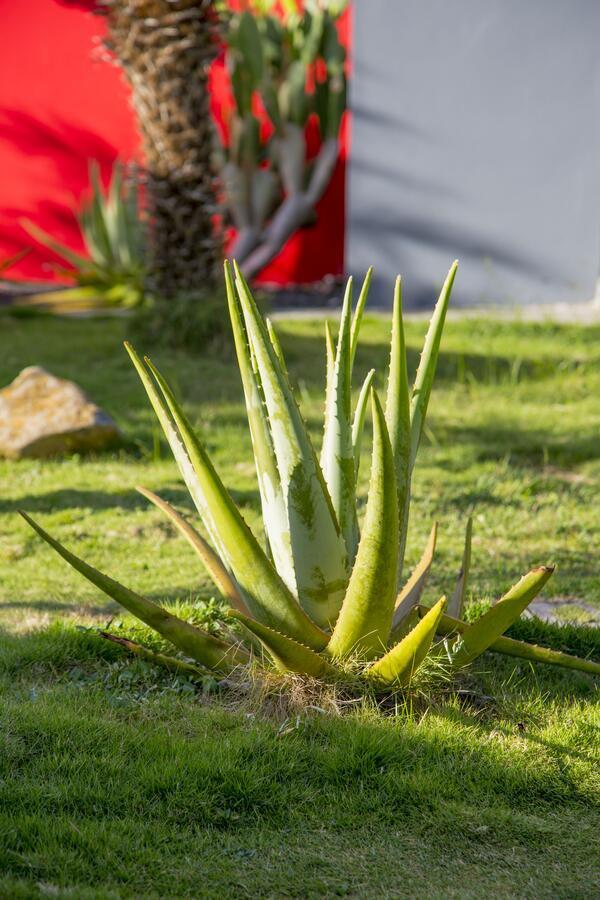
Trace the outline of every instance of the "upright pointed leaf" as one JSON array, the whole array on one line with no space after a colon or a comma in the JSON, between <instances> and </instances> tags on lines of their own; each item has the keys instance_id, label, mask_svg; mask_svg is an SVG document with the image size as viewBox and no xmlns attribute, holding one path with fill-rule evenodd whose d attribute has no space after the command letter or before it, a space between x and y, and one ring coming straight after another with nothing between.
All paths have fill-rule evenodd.
<instances>
[{"instance_id":1,"label":"upright pointed leaf","mask_svg":"<svg viewBox=\"0 0 600 900\"><path fill-rule=\"evenodd\" d=\"M132 591L86 563L53 538L27 514L20 510L21 515L28 523L49 545L73 567L92 583L143 622L191 658L212 669L228 672L236 665L248 661L248 654L240 647L230 645L180 619L146 598Z\"/></svg>"},{"instance_id":2,"label":"upright pointed leaf","mask_svg":"<svg viewBox=\"0 0 600 900\"><path fill-rule=\"evenodd\" d=\"M230 611L229 615L242 623L253 635L257 637L269 653L278 669L284 672L293 672L314 677L321 677L334 671L333 667L322 657L305 645L295 641L277 631L259 623L252 619L237 612Z\"/></svg>"},{"instance_id":3,"label":"upright pointed leaf","mask_svg":"<svg viewBox=\"0 0 600 900\"><path fill-rule=\"evenodd\" d=\"M395 629L402 621L416 606L419 602L425 587L433 559L435 550L437 535L437 522L433 523L426 547L420 560L406 583L397 596L392 624Z\"/></svg>"},{"instance_id":4,"label":"upright pointed leaf","mask_svg":"<svg viewBox=\"0 0 600 900\"><path fill-rule=\"evenodd\" d=\"M208 573L222 595L233 607L246 614L248 610L238 587L217 555L212 548L184 517L179 514L172 505L153 492L139 486L135 489L169 517L178 530L188 541L202 561Z\"/></svg>"},{"instance_id":5,"label":"upright pointed leaf","mask_svg":"<svg viewBox=\"0 0 600 900\"><path fill-rule=\"evenodd\" d=\"M543 566L532 570L520 579L494 606L468 627L456 641L450 650L449 655L453 668L457 668L467 665L489 648L521 614L543 587L554 571L554 567Z\"/></svg>"},{"instance_id":6,"label":"upright pointed leaf","mask_svg":"<svg viewBox=\"0 0 600 900\"><path fill-rule=\"evenodd\" d=\"M398 499L399 531L397 577L401 579L406 542L409 511L411 470L410 465L410 417L406 351L402 310L402 291L400 275L395 284L392 323L392 336L386 404L386 418L395 464Z\"/></svg>"},{"instance_id":7,"label":"upright pointed leaf","mask_svg":"<svg viewBox=\"0 0 600 900\"><path fill-rule=\"evenodd\" d=\"M364 381L358 398L353 420L352 433L352 442L354 451L355 473L355 477L357 480L360 467L360 460L366 408L375 373L375 369L371 369L367 374Z\"/></svg>"},{"instance_id":8,"label":"upright pointed leaf","mask_svg":"<svg viewBox=\"0 0 600 900\"><path fill-rule=\"evenodd\" d=\"M160 394L149 374L133 350L127 348L162 424L166 422L166 434L174 450L180 469L207 530L216 534L215 545L221 558L235 578L248 609L255 618L317 649L323 648L326 638L302 610L277 573L261 548L223 485L203 447L194 432L167 384L155 367L147 360L147 364L160 389Z\"/></svg>"},{"instance_id":9,"label":"upright pointed leaf","mask_svg":"<svg viewBox=\"0 0 600 900\"><path fill-rule=\"evenodd\" d=\"M352 320L351 329L351 371L353 366L358 345L361 326L365 307L368 297L373 271L373 267L369 267L365 276L356 306Z\"/></svg>"},{"instance_id":10,"label":"upright pointed leaf","mask_svg":"<svg viewBox=\"0 0 600 900\"><path fill-rule=\"evenodd\" d=\"M459 573L454 591L447 608L447 614L462 619L467 588L471 558L472 530L472 518L469 517L467 523L464 548L461 569Z\"/></svg>"},{"instance_id":11,"label":"upright pointed leaf","mask_svg":"<svg viewBox=\"0 0 600 900\"><path fill-rule=\"evenodd\" d=\"M410 410L411 426L411 437L410 468L413 468L422 433L437 364L441 339L447 311L458 263L456 260L452 265L443 286L431 319L420 360L412 393Z\"/></svg>"},{"instance_id":12,"label":"upright pointed leaf","mask_svg":"<svg viewBox=\"0 0 600 900\"><path fill-rule=\"evenodd\" d=\"M349 278L345 294L331 385L326 413L326 426L321 457L323 472L336 516L344 537L350 562L354 560L358 538L358 529L356 515L355 480L355 468L351 418L351 373L350 334L352 299L352 279Z\"/></svg>"},{"instance_id":13,"label":"upright pointed leaf","mask_svg":"<svg viewBox=\"0 0 600 900\"><path fill-rule=\"evenodd\" d=\"M261 500L263 523L270 551L277 571L294 596L298 597L298 590L292 550L288 516L284 497L259 375L249 344L242 312L234 287L229 263L225 262L225 279L228 304L240 374L243 388Z\"/></svg>"},{"instance_id":14,"label":"upright pointed leaf","mask_svg":"<svg viewBox=\"0 0 600 900\"><path fill-rule=\"evenodd\" d=\"M329 320L325 320L325 336L326 358L326 376L325 399L325 406L323 436L328 432L328 412L331 407L331 399L333 391L333 385L335 361L335 345L331 330ZM320 462L321 470L324 466L324 454L325 446L324 442L321 449Z\"/></svg>"},{"instance_id":15,"label":"upright pointed leaf","mask_svg":"<svg viewBox=\"0 0 600 900\"><path fill-rule=\"evenodd\" d=\"M410 683L414 674L428 654L436 632L438 624L446 603L446 598L442 597L401 641L397 644L367 670L366 676L379 682L384 686L404 686Z\"/></svg>"},{"instance_id":16,"label":"upright pointed leaf","mask_svg":"<svg viewBox=\"0 0 600 900\"><path fill-rule=\"evenodd\" d=\"M328 627L337 617L348 578L346 549L316 455L287 378L282 371L251 293L241 273L236 267L236 283L248 335L259 371L287 513L300 604L319 626Z\"/></svg>"},{"instance_id":17,"label":"upright pointed leaf","mask_svg":"<svg viewBox=\"0 0 600 900\"><path fill-rule=\"evenodd\" d=\"M283 352L279 338L272 323L271 319L267 317L265 320L270 341L279 363L283 372L287 375L287 369Z\"/></svg>"},{"instance_id":18,"label":"upright pointed leaf","mask_svg":"<svg viewBox=\"0 0 600 900\"><path fill-rule=\"evenodd\" d=\"M383 411L375 390L371 388L373 424L373 449L369 490L364 524L355 563L339 617L326 651L332 657L345 657L355 652L366 658L373 658L385 648L390 631L396 588L398 521L394 462Z\"/></svg>"}]
</instances>

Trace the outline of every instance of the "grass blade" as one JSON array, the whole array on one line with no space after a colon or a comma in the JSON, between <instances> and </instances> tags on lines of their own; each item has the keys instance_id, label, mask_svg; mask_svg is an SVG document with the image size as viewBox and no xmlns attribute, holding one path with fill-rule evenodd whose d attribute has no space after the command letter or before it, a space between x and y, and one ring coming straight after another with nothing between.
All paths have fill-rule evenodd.
<instances>
[{"instance_id":1,"label":"grass blade","mask_svg":"<svg viewBox=\"0 0 600 900\"><path fill-rule=\"evenodd\" d=\"M229 672L238 664L246 662L248 658L247 652L240 647L230 645L180 619L146 598L132 591L86 563L53 538L25 512L20 511L21 515L36 532L61 556L76 570L110 597L188 656L205 666L215 670Z\"/></svg>"},{"instance_id":2,"label":"grass blade","mask_svg":"<svg viewBox=\"0 0 600 900\"><path fill-rule=\"evenodd\" d=\"M472 624L468 626L449 651L450 660L454 669L467 665L489 648L519 616L540 591L553 573L554 567L543 566L530 571L499 600L495 605Z\"/></svg>"},{"instance_id":3,"label":"grass blade","mask_svg":"<svg viewBox=\"0 0 600 900\"><path fill-rule=\"evenodd\" d=\"M464 603L465 603L471 559L472 531L472 517L468 517L463 555L461 567L457 580L456 586L447 608L448 615L461 619L463 615Z\"/></svg>"},{"instance_id":4,"label":"grass blade","mask_svg":"<svg viewBox=\"0 0 600 900\"><path fill-rule=\"evenodd\" d=\"M390 632L396 587L398 520L394 462L383 411L375 390L371 388L371 397L373 421L373 447L370 483L364 524L355 563L340 614L327 649L328 654L334 657L344 657L356 651L366 658L373 658L385 647Z\"/></svg>"},{"instance_id":5,"label":"grass blade","mask_svg":"<svg viewBox=\"0 0 600 900\"><path fill-rule=\"evenodd\" d=\"M284 672L293 672L314 677L320 677L334 671L333 667L324 659L307 646L296 641L235 611L230 611L229 615L243 624L261 642L272 658L278 670Z\"/></svg>"},{"instance_id":6,"label":"grass blade","mask_svg":"<svg viewBox=\"0 0 600 900\"><path fill-rule=\"evenodd\" d=\"M337 617L348 578L348 564L346 548L323 476L305 425L287 378L282 371L249 288L236 266L236 284L248 335L259 371L288 518L290 536L300 604L318 625L328 628Z\"/></svg>"},{"instance_id":7,"label":"grass blade","mask_svg":"<svg viewBox=\"0 0 600 900\"><path fill-rule=\"evenodd\" d=\"M431 319L420 360L412 393L410 410L411 432L410 469L413 468L421 438L435 373L443 329L451 293L458 265L456 260L452 265L443 286Z\"/></svg>"},{"instance_id":8,"label":"grass blade","mask_svg":"<svg viewBox=\"0 0 600 900\"><path fill-rule=\"evenodd\" d=\"M442 597L401 641L397 644L367 670L366 676L379 682L384 686L404 686L408 684L428 653L436 633L438 624L446 603L446 598Z\"/></svg>"},{"instance_id":9,"label":"grass blade","mask_svg":"<svg viewBox=\"0 0 600 900\"><path fill-rule=\"evenodd\" d=\"M185 537L202 561L208 573L221 594L233 607L246 614L248 610L239 589L216 553L197 531L172 505L150 490L139 486L135 489L169 517L180 533Z\"/></svg>"}]
</instances>

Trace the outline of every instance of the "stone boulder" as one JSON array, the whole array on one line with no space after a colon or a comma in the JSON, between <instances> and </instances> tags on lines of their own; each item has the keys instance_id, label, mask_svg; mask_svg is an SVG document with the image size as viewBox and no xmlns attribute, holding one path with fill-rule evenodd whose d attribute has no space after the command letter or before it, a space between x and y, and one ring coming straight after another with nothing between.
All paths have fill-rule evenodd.
<instances>
[{"instance_id":1,"label":"stone boulder","mask_svg":"<svg viewBox=\"0 0 600 900\"><path fill-rule=\"evenodd\" d=\"M57 377L40 367L32 366L23 369L13 382L0 391L0 456L16 459L21 458L40 458L82 452L99 451L123 445L123 436L110 416L91 401L75 383Z\"/></svg>"}]
</instances>

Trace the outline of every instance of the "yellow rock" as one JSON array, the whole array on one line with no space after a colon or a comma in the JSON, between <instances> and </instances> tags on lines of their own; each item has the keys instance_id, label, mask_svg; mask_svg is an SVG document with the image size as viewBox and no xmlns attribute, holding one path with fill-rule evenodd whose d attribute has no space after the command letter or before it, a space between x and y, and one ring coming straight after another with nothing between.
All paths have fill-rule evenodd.
<instances>
[{"instance_id":1,"label":"yellow rock","mask_svg":"<svg viewBox=\"0 0 600 900\"><path fill-rule=\"evenodd\" d=\"M123 443L123 436L110 416L90 400L75 383L57 377L40 367L32 366L22 370L12 383L0 391L0 456L16 459L26 457L48 457L79 452L99 451L118 446Z\"/></svg>"}]
</instances>

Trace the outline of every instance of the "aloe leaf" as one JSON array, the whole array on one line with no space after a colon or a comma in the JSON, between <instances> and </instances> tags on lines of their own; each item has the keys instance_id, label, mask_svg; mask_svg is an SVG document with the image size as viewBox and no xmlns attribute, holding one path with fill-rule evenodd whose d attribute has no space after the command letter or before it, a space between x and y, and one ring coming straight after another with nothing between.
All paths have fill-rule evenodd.
<instances>
[{"instance_id":1,"label":"aloe leaf","mask_svg":"<svg viewBox=\"0 0 600 900\"><path fill-rule=\"evenodd\" d=\"M235 608L242 612L247 614L248 610L239 589L216 553L197 531L172 505L150 490L139 486L135 489L169 517L177 529L188 541L202 561L213 582L226 600Z\"/></svg>"},{"instance_id":2,"label":"aloe leaf","mask_svg":"<svg viewBox=\"0 0 600 900\"><path fill-rule=\"evenodd\" d=\"M236 580L242 590L251 614L260 621L318 649L322 649L327 638L302 609L286 586L258 543L218 476L209 458L165 380L150 361L146 360L148 366L158 384L184 442L193 466L206 496L218 532L224 545Z\"/></svg>"},{"instance_id":3,"label":"aloe leaf","mask_svg":"<svg viewBox=\"0 0 600 900\"><path fill-rule=\"evenodd\" d=\"M436 369L441 339L452 288L458 265L456 260L452 265L446 278L434 310L427 333L412 392L410 409L411 429L410 469L412 470L420 442Z\"/></svg>"},{"instance_id":4,"label":"aloe leaf","mask_svg":"<svg viewBox=\"0 0 600 900\"><path fill-rule=\"evenodd\" d=\"M43 230L27 219L23 219L20 223L29 234L40 243L50 249L59 256L60 256L77 269L86 269L91 267L91 262L89 258L77 253L54 239Z\"/></svg>"},{"instance_id":5,"label":"aloe leaf","mask_svg":"<svg viewBox=\"0 0 600 900\"><path fill-rule=\"evenodd\" d=\"M395 282L392 322L392 335L386 403L386 418L396 470L396 481L398 498L399 531L397 577L401 579L406 542L409 511L411 471L410 462L410 416L406 350L402 310L402 288L400 276Z\"/></svg>"},{"instance_id":6,"label":"aloe leaf","mask_svg":"<svg viewBox=\"0 0 600 900\"><path fill-rule=\"evenodd\" d=\"M127 347L161 422L168 422L165 431L172 447L177 448L176 457L191 494L209 534L213 531L216 536L213 540L219 555L235 578L248 609L258 619L318 649L322 649L327 638L302 610L279 576L261 548L219 478L209 458L162 376L148 360L147 363L160 388L162 399L150 376L133 350Z\"/></svg>"},{"instance_id":7,"label":"aloe leaf","mask_svg":"<svg viewBox=\"0 0 600 900\"><path fill-rule=\"evenodd\" d=\"M352 429L352 441L354 453L355 473L355 479L357 479L360 468L360 459L366 409L369 396L375 373L375 369L371 369L367 374L360 391L355 410Z\"/></svg>"},{"instance_id":8,"label":"aloe leaf","mask_svg":"<svg viewBox=\"0 0 600 900\"><path fill-rule=\"evenodd\" d=\"M333 672L334 668L321 656L304 644L297 642L281 633L235 611L230 611L229 615L242 623L252 634L258 638L273 659L277 669L284 672L293 672L314 677L320 677Z\"/></svg>"},{"instance_id":9,"label":"aloe leaf","mask_svg":"<svg viewBox=\"0 0 600 900\"><path fill-rule=\"evenodd\" d=\"M438 524L434 521L423 555L406 583L397 596L393 618L392 627L396 628L418 603L423 593L429 574L435 551Z\"/></svg>"},{"instance_id":10,"label":"aloe leaf","mask_svg":"<svg viewBox=\"0 0 600 900\"><path fill-rule=\"evenodd\" d=\"M28 523L46 542L76 570L110 597L188 656L205 666L215 670L229 672L238 664L247 662L248 654L240 646L233 646L180 619L146 598L134 592L86 563L62 545L49 534L24 511L19 512Z\"/></svg>"},{"instance_id":11,"label":"aloe leaf","mask_svg":"<svg viewBox=\"0 0 600 900\"><path fill-rule=\"evenodd\" d=\"M495 640L487 649L494 652L539 663L544 663L581 671L600 676L600 662L585 658L581 658L559 651L510 638L503 635ZM438 623L437 630L439 634L446 635L461 633L470 627L468 623L444 613ZM425 615L429 609L425 607L418 607L419 615Z\"/></svg>"},{"instance_id":12,"label":"aloe leaf","mask_svg":"<svg viewBox=\"0 0 600 900\"><path fill-rule=\"evenodd\" d=\"M230 574L232 574L229 558L214 520L210 504L206 500L205 494L193 466L181 436L166 403L145 366L131 345L126 341L125 347L134 365L169 444L187 488L206 528L218 555L225 564Z\"/></svg>"},{"instance_id":13,"label":"aloe leaf","mask_svg":"<svg viewBox=\"0 0 600 900\"><path fill-rule=\"evenodd\" d=\"M438 624L446 603L446 598L442 597L427 613L404 638L366 671L366 677L377 680L383 686L404 686L410 683L414 674L428 654L436 632Z\"/></svg>"},{"instance_id":14,"label":"aloe leaf","mask_svg":"<svg viewBox=\"0 0 600 900\"><path fill-rule=\"evenodd\" d=\"M350 367L352 371L359 340L359 335L365 307L367 300L373 273L373 267L369 267L366 273L356 306L352 320L350 346L351 344L351 358Z\"/></svg>"},{"instance_id":15,"label":"aloe leaf","mask_svg":"<svg viewBox=\"0 0 600 900\"><path fill-rule=\"evenodd\" d=\"M279 338L272 323L271 319L267 317L265 320L270 341L282 371L287 377L287 369L283 352Z\"/></svg>"},{"instance_id":16,"label":"aloe leaf","mask_svg":"<svg viewBox=\"0 0 600 900\"><path fill-rule=\"evenodd\" d=\"M348 578L346 548L317 458L287 378L282 371L251 293L239 270L235 267L237 288L249 339L259 372L281 484L286 505L299 602L317 625L328 627L336 620Z\"/></svg>"},{"instance_id":17,"label":"aloe leaf","mask_svg":"<svg viewBox=\"0 0 600 900\"><path fill-rule=\"evenodd\" d=\"M333 389L333 384L335 361L335 346L329 321L325 320L326 370L325 403L324 425L323 434L325 435L328 430L328 412L331 407L331 400ZM324 444L321 449L320 464L322 470L324 463Z\"/></svg>"},{"instance_id":18,"label":"aloe leaf","mask_svg":"<svg viewBox=\"0 0 600 900\"><path fill-rule=\"evenodd\" d=\"M341 320L325 419L326 425L321 456L321 464L335 513L345 541L349 560L353 563L358 539L358 527L356 515L355 480L355 466L351 419L351 378L350 333L352 301L352 278L347 284L342 311Z\"/></svg>"},{"instance_id":19,"label":"aloe leaf","mask_svg":"<svg viewBox=\"0 0 600 900\"><path fill-rule=\"evenodd\" d=\"M447 611L449 615L459 618L462 618L467 589L471 558L472 532L472 518L469 517L467 523L463 555L461 567L453 594L448 604Z\"/></svg>"},{"instance_id":20,"label":"aloe leaf","mask_svg":"<svg viewBox=\"0 0 600 900\"><path fill-rule=\"evenodd\" d=\"M373 421L373 447L370 483L364 524L356 558L340 614L326 652L333 657L344 657L355 652L368 659L377 655L385 647L390 632L396 587L398 520L394 462L384 414L375 390L371 388L371 397Z\"/></svg>"},{"instance_id":21,"label":"aloe leaf","mask_svg":"<svg viewBox=\"0 0 600 900\"><path fill-rule=\"evenodd\" d=\"M229 311L248 418L261 501L263 522L269 548L278 573L294 596L298 593L287 511L260 382L260 378L249 344L241 308L234 287L229 263L225 262L225 279Z\"/></svg>"},{"instance_id":22,"label":"aloe leaf","mask_svg":"<svg viewBox=\"0 0 600 900\"><path fill-rule=\"evenodd\" d=\"M120 646L125 650L149 663L165 668L177 675L197 679L206 674L206 669L202 670L196 666L178 658L159 653L130 640L109 632L99 631L101 637Z\"/></svg>"},{"instance_id":23,"label":"aloe leaf","mask_svg":"<svg viewBox=\"0 0 600 900\"><path fill-rule=\"evenodd\" d=\"M449 651L449 658L454 669L467 665L489 648L519 616L540 591L553 573L554 567L543 566L532 570L520 579L495 605L472 624L459 636Z\"/></svg>"}]
</instances>

